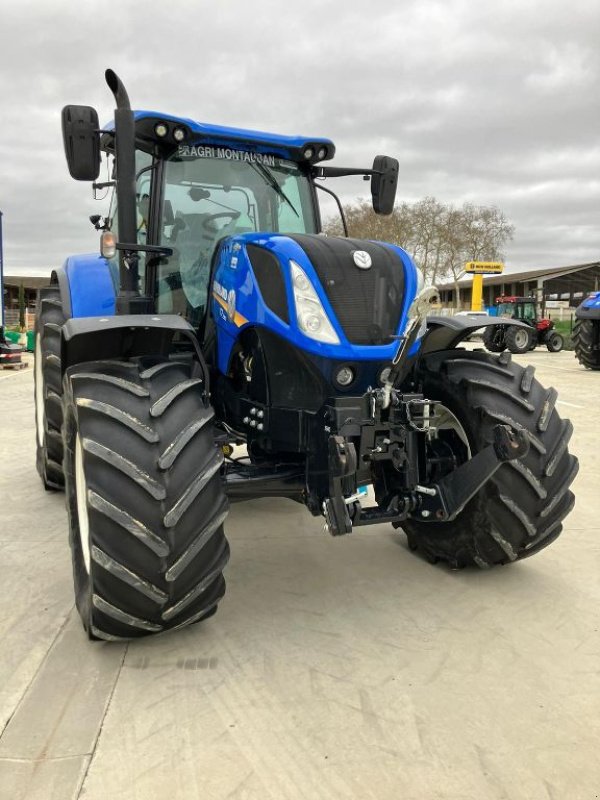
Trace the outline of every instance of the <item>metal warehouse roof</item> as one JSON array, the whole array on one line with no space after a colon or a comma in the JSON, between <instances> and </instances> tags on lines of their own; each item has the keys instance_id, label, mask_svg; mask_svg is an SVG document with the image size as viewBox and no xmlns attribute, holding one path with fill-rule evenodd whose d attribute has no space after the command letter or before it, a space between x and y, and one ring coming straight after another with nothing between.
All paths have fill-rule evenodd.
<instances>
[{"instance_id":1,"label":"metal warehouse roof","mask_svg":"<svg viewBox=\"0 0 600 800\"><path fill-rule=\"evenodd\" d=\"M600 266L600 261L570 266L538 268L526 270L519 270L490 275L483 275L483 281L484 285L500 285L510 283L518 283L530 281L540 277L555 278L581 271L590 268ZM466 274L458 280L459 287L471 286L472 282L473 274ZM455 281L435 284L441 290L451 290L455 288Z\"/></svg>"}]
</instances>

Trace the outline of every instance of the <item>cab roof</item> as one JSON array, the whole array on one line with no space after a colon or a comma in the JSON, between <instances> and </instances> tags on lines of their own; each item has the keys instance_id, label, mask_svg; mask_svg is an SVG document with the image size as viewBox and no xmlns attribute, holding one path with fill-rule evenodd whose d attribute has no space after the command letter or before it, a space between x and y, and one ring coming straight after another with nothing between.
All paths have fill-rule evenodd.
<instances>
[{"instance_id":1,"label":"cab roof","mask_svg":"<svg viewBox=\"0 0 600 800\"><path fill-rule=\"evenodd\" d=\"M136 134L139 139L149 141L172 149L180 145L213 145L227 148L274 154L290 160L311 163L332 159L335 153L335 147L332 141L321 137L289 136L260 131L203 123L190 119L148 110L138 110L133 112L136 122ZM162 123L167 129L165 136L159 136L155 130ZM176 140L172 134L178 129L184 132L184 139ZM114 130L114 121L104 128L105 132Z\"/></svg>"}]
</instances>

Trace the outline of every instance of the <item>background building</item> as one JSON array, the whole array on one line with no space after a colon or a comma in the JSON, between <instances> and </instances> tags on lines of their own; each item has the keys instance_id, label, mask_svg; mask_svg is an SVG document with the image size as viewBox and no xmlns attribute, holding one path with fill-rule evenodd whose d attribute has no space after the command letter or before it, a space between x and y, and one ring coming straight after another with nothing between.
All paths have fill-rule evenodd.
<instances>
[{"instance_id":1,"label":"background building","mask_svg":"<svg viewBox=\"0 0 600 800\"><path fill-rule=\"evenodd\" d=\"M600 261L590 263L563 267L529 269L502 273L483 277L483 301L485 306L494 306L495 298L501 295L534 296L551 306L576 308L590 291L600 291ZM471 297L472 275L465 275L458 282L459 291L458 304L456 300L456 287L454 282L438 283L443 307L467 310L471 305Z\"/></svg>"},{"instance_id":2,"label":"background building","mask_svg":"<svg viewBox=\"0 0 600 800\"><path fill-rule=\"evenodd\" d=\"M33 277L4 275L4 294L5 324L8 327L17 325L19 320L19 287L23 283L25 298L25 305L27 310L26 321L27 327L32 327L35 317L37 290L42 287L49 285L50 281L50 275L43 277Z\"/></svg>"}]
</instances>

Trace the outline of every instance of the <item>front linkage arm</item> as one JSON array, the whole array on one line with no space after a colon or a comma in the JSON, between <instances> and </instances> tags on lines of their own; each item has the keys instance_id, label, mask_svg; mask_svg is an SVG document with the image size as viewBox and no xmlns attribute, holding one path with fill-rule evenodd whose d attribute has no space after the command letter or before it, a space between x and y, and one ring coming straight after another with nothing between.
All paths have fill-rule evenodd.
<instances>
[{"instance_id":1,"label":"front linkage arm","mask_svg":"<svg viewBox=\"0 0 600 800\"><path fill-rule=\"evenodd\" d=\"M529 440L525 431L505 425L496 425L493 430L494 442L486 447L471 459L430 487L415 487L421 498L418 510L411 515L423 521L450 521L456 518L469 501L492 476L503 463L509 461L524 457L529 449Z\"/></svg>"}]
</instances>

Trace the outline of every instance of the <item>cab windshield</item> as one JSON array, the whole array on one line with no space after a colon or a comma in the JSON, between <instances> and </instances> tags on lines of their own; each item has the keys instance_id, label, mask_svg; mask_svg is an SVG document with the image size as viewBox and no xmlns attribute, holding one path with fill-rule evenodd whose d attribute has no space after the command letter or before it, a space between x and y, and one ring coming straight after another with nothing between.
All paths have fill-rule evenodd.
<instances>
[{"instance_id":1,"label":"cab windshield","mask_svg":"<svg viewBox=\"0 0 600 800\"><path fill-rule=\"evenodd\" d=\"M510 317L525 320L535 320L536 314L535 305L532 303L522 303L518 304L510 303L499 303L497 312L498 316Z\"/></svg>"},{"instance_id":2,"label":"cab windshield","mask_svg":"<svg viewBox=\"0 0 600 800\"><path fill-rule=\"evenodd\" d=\"M166 162L162 214L161 243L173 249L173 254L159 270L157 308L160 313L181 313L193 324L198 324L205 314L212 256L218 243L223 237L258 231L290 233L313 233L317 231L312 189L308 177L295 163L272 156L210 146L181 146L176 154Z\"/></svg>"}]
</instances>

